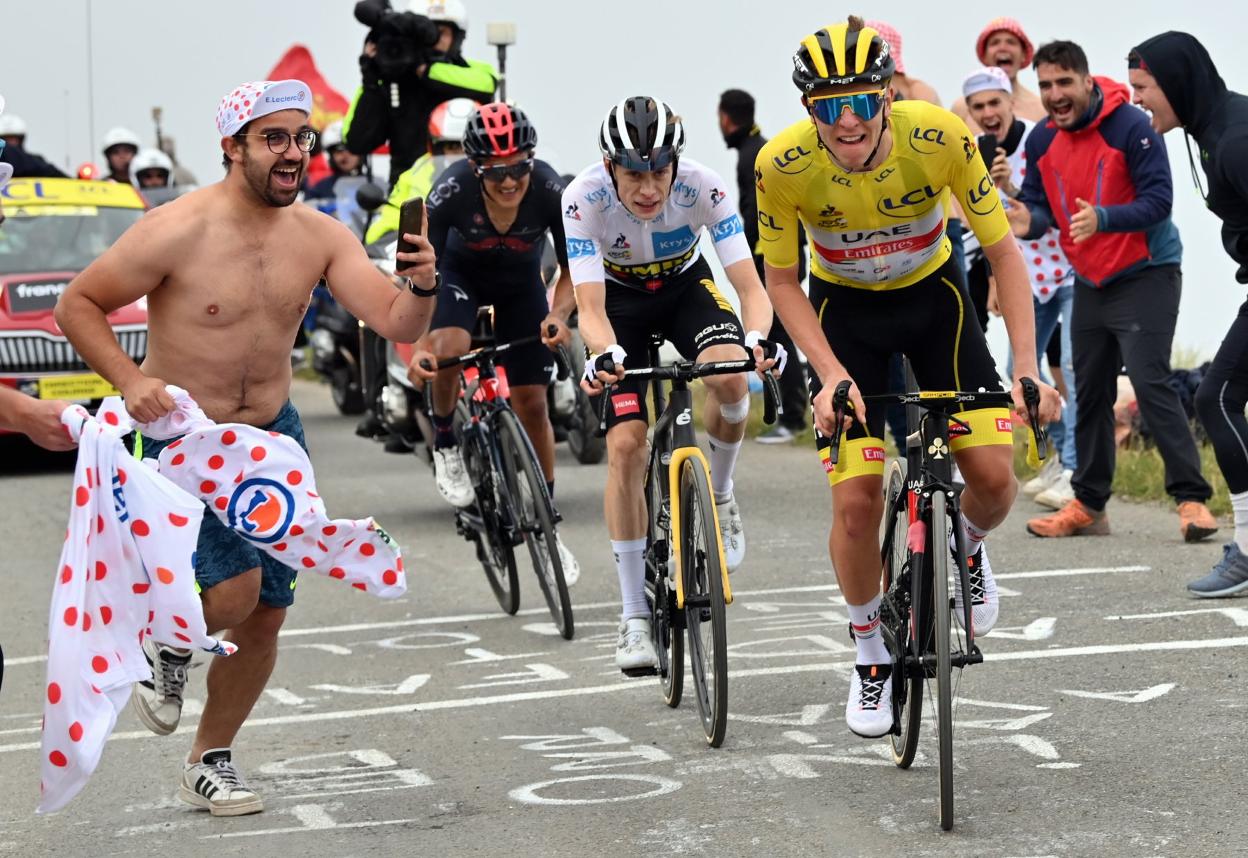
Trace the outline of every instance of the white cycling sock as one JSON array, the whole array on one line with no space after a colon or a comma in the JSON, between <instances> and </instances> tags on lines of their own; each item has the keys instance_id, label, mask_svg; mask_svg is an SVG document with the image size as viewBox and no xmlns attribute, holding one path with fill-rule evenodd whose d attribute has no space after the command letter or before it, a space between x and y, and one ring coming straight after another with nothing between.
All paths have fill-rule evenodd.
<instances>
[{"instance_id":1,"label":"white cycling sock","mask_svg":"<svg viewBox=\"0 0 1248 858\"><path fill-rule=\"evenodd\" d=\"M733 474L743 441L727 442L708 436L710 452L711 486L716 503L721 503L731 498L733 491Z\"/></svg>"},{"instance_id":2,"label":"white cycling sock","mask_svg":"<svg viewBox=\"0 0 1248 858\"><path fill-rule=\"evenodd\" d=\"M880 615L881 597L878 595L865 605L846 605L854 635L857 652L856 663L860 665L887 664L891 662L891 657L883 640L880 628Z\"/></svg>"},{"instance_id":3,"label":"white cycling sock","mask_svg":"<svg viewBox=\"0 0 1248 858\"><path fill-rule=\"evenodd\" d=\"M1248 492L1230 494L1234 518L1234 540L1242 552L1248 555Z\"/></svg>"},{"instance_id":4,"label":"white cycling sock","mask_svg":"<svg viewBox=\"0 0 1248 858\"><path fill-rule=\"evenodd\" d=\"M972 522L963 515L962 520L965 537L966 553L967 559L972 558L979 549L990 529L982 528ZM949 544L952 551L956 546L955 536L951 531Z\"/></svg>"},{"instance_id":5,"label":"white cycling sock","mask_svg":"<svg viewBox=\"0 0 1248 858\"><path fill-rule=\"evenodd\" d=\"M622 600L621 619L625 620L636 617L649 617L651 611L646 601L644 587L646 538L627 540L611 540L612 550L615 558Z\"/></svg>"}]
</instances>

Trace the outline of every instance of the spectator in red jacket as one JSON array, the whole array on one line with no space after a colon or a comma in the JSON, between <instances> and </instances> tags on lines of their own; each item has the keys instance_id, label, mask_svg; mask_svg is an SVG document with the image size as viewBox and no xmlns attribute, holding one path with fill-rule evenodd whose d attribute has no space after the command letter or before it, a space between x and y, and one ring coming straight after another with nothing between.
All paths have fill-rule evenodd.
<instances>
[{"instance_id":1,"label":"spectator in red jacket","mask_svg":"<svg viewBox=\"0 0 1248 858\"><path fill-rule=\"evenodd\" d=\"M1076 273L1071 339L1079 403L1075 432L1078 465L1071 483L1076 497L1056 513L1027 522L1029 533L1049 537L1109 534L1105 507L1110 497L1115 461L1113 414L1117 374L1124 363L1165 465L1166 490L1178 503L1181 533L1187 542L1203 540L1218 529L1205 503L1213 492L1202 476L1199 456L1179 396L1169 385L1171 349L1181 290L1181 241L1171 218L1172 180L1164 144L1144 113L1130 105L1127 88L1108 78L1090 76L1085 52L1074 42L1054 41L1041 47L1033 59L1049 121L1034 128L1025 145L1027 168L1019 204L1007 209L1016 235L1029 240L1039 237L1052 225L1060 228L1062 248Z\"/></svg>"}]
</instances>

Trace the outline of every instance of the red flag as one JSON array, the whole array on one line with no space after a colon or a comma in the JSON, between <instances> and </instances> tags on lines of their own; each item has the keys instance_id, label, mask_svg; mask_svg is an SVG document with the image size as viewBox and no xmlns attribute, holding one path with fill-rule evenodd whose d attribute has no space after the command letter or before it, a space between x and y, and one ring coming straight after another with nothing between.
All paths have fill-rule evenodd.
<instances>
[{"instance_id":1,"label":"red flag","mask_svg":"<svg viewBox=\"0 0 1248 858\"><path fill-rule=\"evenodd\" d=\"M305 82L311 89L313 96L313 109L310 119L310 125L321 131L329 124L344 117L349 107L349 101L328 83L317 68L310 52L305 46L296 44L291 47L273 68L269 74L268 79L275 80L294 78Z\"/></svg>"}]
</instances>

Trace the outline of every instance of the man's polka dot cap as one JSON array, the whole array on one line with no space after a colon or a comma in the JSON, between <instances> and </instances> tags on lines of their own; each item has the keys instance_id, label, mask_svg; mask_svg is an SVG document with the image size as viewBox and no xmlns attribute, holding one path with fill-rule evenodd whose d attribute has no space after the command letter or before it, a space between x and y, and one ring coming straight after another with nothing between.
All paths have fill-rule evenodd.
<instances>
[{"instance_id":1,"label":"man's polka dot cap","mask_svg":"<svg viewBox=\"0 0 1248 858\"><path fill-rule=\"evenodd\" d=\"M296 109L311 115L313 101L310 88L304 82L293 79L275 81L260 81L241 84L221 100L216 116L217 129L222 137L232 136L240 131L242 127L252 120L281 110Z\"/></svg>"}]
</instances>

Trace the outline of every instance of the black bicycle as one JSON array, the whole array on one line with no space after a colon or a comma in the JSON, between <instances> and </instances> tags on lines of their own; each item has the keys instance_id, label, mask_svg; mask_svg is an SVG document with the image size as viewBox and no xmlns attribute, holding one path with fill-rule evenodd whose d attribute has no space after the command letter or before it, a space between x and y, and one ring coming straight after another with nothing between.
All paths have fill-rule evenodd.
<instances>
[{"instance_id":1,"label":"black bicycle","mask_svg":"<svg viewBox=\"0 0 1248 858\"><path fill-rule=\"evenodd\" d=\"M574 636L574 620L558 546L556 529L560 518L550 498L543 473L530 440L511 407L504 381L496 372L495 359L510 350L540 341L536 335L437 361L437 370L463 365L461 398L456 408L457 439L476 495L475 505L456 511L456 530L473 544L497 600L505 612L514 615L519 607L519 583L514 549L523 542L557 630L566 640ZM567 355L560 349L556 354L558 370L565 378L568 371ZM427 360L421 363L427 369L435 368Z\"/></svg>"},{"instance_id":2,"label":"black bicycle","mask_svg":"<svg viewBox=\"0 0 1248 858\"><path fill-rule=\"evenodd\" d=\"M725 607L733 601L710 478L710 467L698 444L693 421L693 400L689 382L708 376L753 371L755 359L701 363L682 361L659 367L660 338L649 345L650 367L627 370L627 377L649 382L656 416L643 489L647 507L646 589L659 664L657 671L650 667L625 672L633 676L658 675L666 704L675 709L682 700L686 633L697 703L708 745L719 748L726 736L728 679ZM779 393L774 376L764 376L764 421L770 425L777 417ZM606 432L606 411L611 386L601 392L599 433ZM670 400L665 397L661 381L671 382ZM611 361L603 370L613 372Z\"/></svg>"},{"instance_id":3,"label":"black bicycle","mask_svg":"<svg viewBox=\"0 0 1248 858\"><path fill-rule=\"evenodd\" d=\"M950 569L958 578L962 593L970 594L967 558L960 508L961 484L953 481L950 430L969 433L970 427L953 413L972 405L1013 405L1009 392L920 392L863 396L864 403L908 405L908 433L905 458L893 461L887 473L881 547L883 586L881 627L892 658L894 725L890 740L894 761L899 768L909 768L917 751L925 690L931 702L937 736L940 790L939 813L941 829L950 830L953 824L953 703L958 687L952 671L984 661L974 632L971 599L964 599L962 623L954 623L954 603L949 590ZM1047 453L1047 437L1038 420L1039 388L1026 377L1021 382L1037 453L1042 461ZM848 396L850 383L843 380L834 392L835 429L830 439L832 465L837 463L843 415L852 411ZM949 548L950 528L955 536L953 552Z\"/></svg>"}]
</instances>

